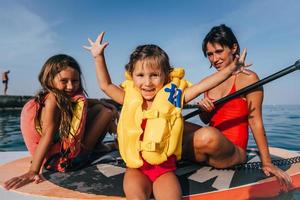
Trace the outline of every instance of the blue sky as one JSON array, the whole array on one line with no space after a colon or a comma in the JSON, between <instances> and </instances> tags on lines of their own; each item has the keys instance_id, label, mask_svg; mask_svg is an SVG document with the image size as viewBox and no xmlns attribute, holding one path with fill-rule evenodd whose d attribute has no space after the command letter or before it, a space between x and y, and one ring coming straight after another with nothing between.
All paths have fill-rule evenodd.
<instances>
[{"instance_id":1,"label":"blue sky","mask_svg":"<svg viewBox=\"0 0 300 200\"><path fill-rule=\"evenodd\" d=\"M224 23L232 28L238 38L242 48L247 47L248 51L247 62L253 62L251 69L263 78L295 63L300 57L300 31L299 20L300 0L251 0L247 1L229 0L204 0L200 1L158 0L136 0L132 1L102 0L53 0L49 1L27 0L1 0L0 5L0 55L0 71L11 70L8 94L16 95L34 95L39 88L37 77L43 63L53 54L64 53L73 56L80 64L84 73L85 85L90 97L102 98L106 96L98 88L96 80L94 64L90 55L81 46L87 44L87 37L95 38L102 31L106 32L105 40L110 43L106 51L106 58L112 78L115 83L121 83L123 79L124 66L128 61L129 55L137 45L153 43L159 45L168 53L172 65L185 67L186 71L186 78L195 83L215 71L209 68L208 60L203 56L201 49L201 43L207 32L214 26ZM299 104L300 96L299 82L300 72L298 71L265 85L265 99L264 104Z\"/></svg>"}]
</instances>

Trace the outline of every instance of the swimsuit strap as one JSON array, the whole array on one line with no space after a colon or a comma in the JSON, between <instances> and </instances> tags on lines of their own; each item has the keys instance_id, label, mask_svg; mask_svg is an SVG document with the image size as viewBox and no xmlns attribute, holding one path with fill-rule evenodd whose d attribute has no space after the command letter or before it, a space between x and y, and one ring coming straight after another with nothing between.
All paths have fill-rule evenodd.
<instances>
[{"instance_id":1,"label":"swimsuit strap","mask_svg":"<svg viewBox=\"0 0 300 200\"><path fill-rule=\"evenodd\" d=\"M228 95L233 93L236 92L236 79L237 75L234 75L234 79L232 87Z\"/></svg>"}]
</instances>

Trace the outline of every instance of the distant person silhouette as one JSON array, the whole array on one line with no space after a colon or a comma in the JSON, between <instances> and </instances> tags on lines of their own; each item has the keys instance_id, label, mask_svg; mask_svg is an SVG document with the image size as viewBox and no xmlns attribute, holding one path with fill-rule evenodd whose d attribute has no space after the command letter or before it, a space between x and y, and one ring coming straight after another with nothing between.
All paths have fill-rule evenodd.
<instances>
[{"instance_id":1,"label":"distant person silhouette","mask_svg":"<svg viewBox=\"0 0 300 200\"><path fill-rule=\"evenodd\" d=\"M2 82L4 85L4 95L8 94L7 93L8 85L8 79L9 81L8 74L11 72L8 70L2 73Z\"/></svg>"}]
</instances>

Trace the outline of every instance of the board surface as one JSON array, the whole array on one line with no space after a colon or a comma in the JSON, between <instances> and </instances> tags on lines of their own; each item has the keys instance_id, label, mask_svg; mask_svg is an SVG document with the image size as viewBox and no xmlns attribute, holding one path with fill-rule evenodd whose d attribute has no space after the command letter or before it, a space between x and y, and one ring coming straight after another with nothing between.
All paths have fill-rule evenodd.
<instances>
[{"instance_id":1,"label":"board surface","mask_svg":"<svg viewBox=\"0 0 300 200\"><path fill-rule=\"evenodd\" d=\"M185 199L223 199L225 194L227 199L233 198L238 199L259 198L276 196L281 192L281 188L275 177L266 177L259 168L259 158L256 150L253 149L248 151L248 161L246 165L239 168L222 170L185 161L179 162L176 174L179 178ZM95 160L92 165L81 170L64 173L43 170L43 175L44 181L39 184L29 184L14 191L34 195L70 199L125 199L122 186L125 169L124 163L117 152L113 152ZM280 168L288 173L292 178L294 188L300 188L300 154L282 149L276 148L269 148L273 159ZM0 175L1 185L9 178L22 174L29 168L30 162L30 157L26 157L4 164L0 166Z\"/></svg>"}]
</instances>

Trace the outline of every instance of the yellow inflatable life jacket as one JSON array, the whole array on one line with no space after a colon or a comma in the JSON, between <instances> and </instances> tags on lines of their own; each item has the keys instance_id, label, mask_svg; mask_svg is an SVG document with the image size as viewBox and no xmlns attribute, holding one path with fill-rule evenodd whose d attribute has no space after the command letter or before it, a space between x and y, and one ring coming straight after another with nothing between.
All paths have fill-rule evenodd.
<instances>
[{"instance_id":1,"label":"yellow inflatable life jacket","mask_svg":"<svg viewBox=\"0 0 300 200\"><path fill-rule=\"evenodd\" d=\"M142 110L143 99L139 91L135 87L133 81L129 79L123 82L122 86L125 91L125 97L118 125L118 140L120 153L127 166L131 168L140 168L143 164L143 159L149 163L155 165L166 161L169 156L176 155L178 161L181 157L182 136L183 130L183 121L181 112L183 103L184 91L190 84L190 83L182 79L184 75L184 69L180 68L175 68L170 74L171 82L165 85L156 95L152 103L151 108L145 111ZM146 129L143 132L141 125L143 119L147 119ZM140 137L143 133L143 138L141 142Z\"/></svg>"}]
</instances>

